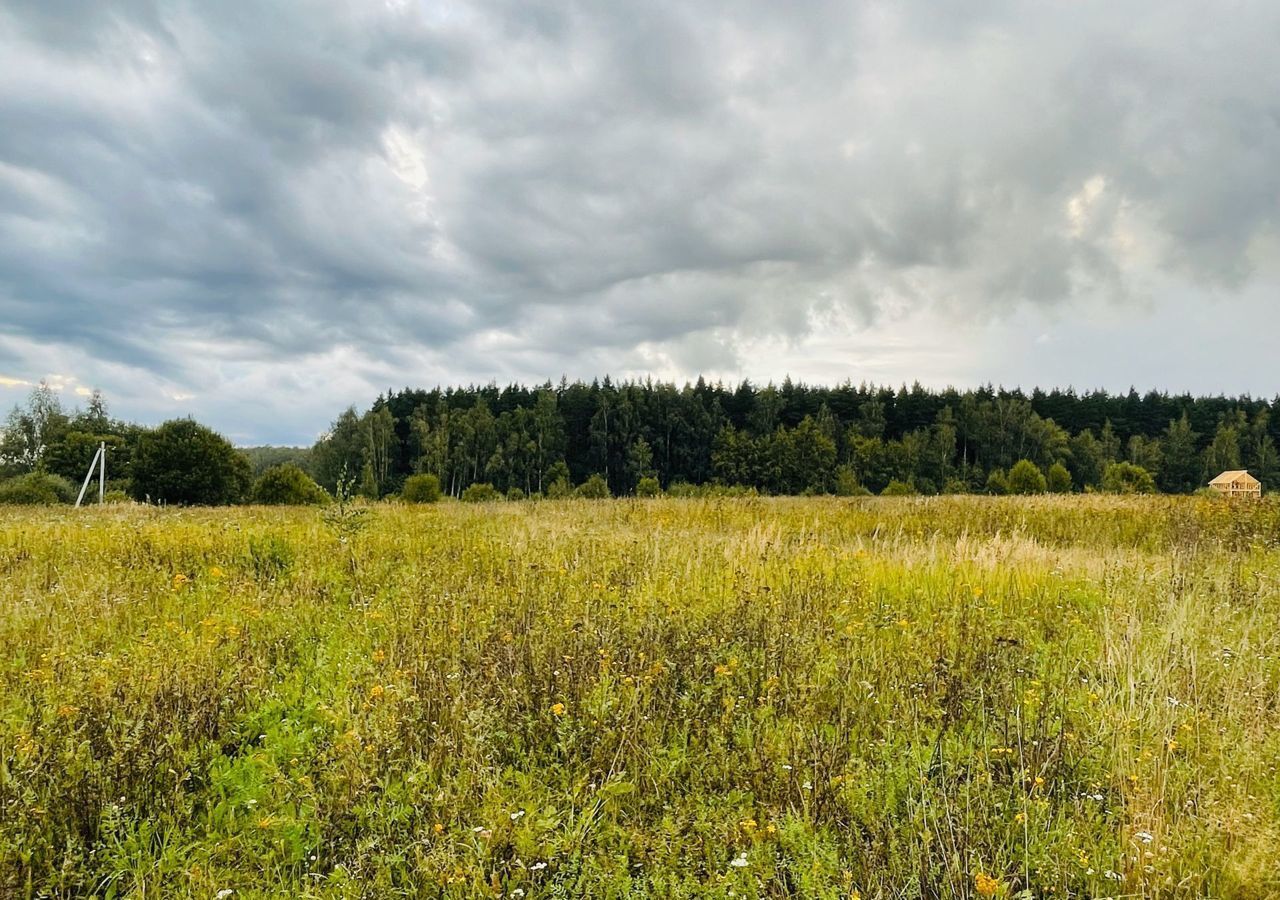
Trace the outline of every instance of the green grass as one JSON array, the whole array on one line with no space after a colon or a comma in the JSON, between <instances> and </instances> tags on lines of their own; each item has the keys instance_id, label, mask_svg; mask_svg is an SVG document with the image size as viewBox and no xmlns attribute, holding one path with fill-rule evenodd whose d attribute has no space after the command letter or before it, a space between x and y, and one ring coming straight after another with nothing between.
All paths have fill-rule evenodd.
<instances>
[{"instance_id":1,"label":"green grass","mask_svg":"<svg viewBox=\"0 0 1280 900\"><path fill-rule=\"evenodd\" d=\"M411 896L640 897L1269 897L1280 896L1280 506L1191 499L1018 498L576 501L372 508L354 525L309 509L0 511L0 896L386 897Z\"/></svg>"}]
</instances>

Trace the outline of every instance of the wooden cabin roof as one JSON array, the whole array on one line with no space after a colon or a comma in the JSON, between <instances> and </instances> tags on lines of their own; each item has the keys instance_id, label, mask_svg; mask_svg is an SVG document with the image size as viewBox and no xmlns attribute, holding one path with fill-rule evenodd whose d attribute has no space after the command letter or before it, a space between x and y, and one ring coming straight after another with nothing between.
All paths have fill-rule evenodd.
<instances>
[{"instance_id":1,"label":"wooden cabin roof","mask_svg":"<svg viewBox=\"0 0 1280 900\"><path fill-rule=\"evenodd\" d=\"M1250 485L1260 484L1259 480L1252 476L1245 470L1233 470L1224 472L1210 481L1210 485L1223 485L1241 482Z\"/></svg>"}]
</instances>

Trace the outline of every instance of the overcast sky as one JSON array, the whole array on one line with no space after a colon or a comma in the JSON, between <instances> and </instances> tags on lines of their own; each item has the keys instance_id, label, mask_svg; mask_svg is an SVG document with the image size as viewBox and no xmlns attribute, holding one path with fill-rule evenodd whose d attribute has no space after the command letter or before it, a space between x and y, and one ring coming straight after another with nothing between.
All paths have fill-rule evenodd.
<instances>
[{"instance_id":1,"label":"overcast sky","mask_svg":"<svg viewBox=\"0 0 1280 900\"><path fill-rule=\"evenodd\" d=\"M0 402L10 405L47 377L69 400L99 386L116 414L150 423L190 413L240 442L310 443L345 404L365 405L388 387L593 376L905 382L1166 389L1268 395L1279 392L1280 3L1258 2L965 0L664 2L280 0L5 0L0 6Z\"/></svg>"}]
</instances>

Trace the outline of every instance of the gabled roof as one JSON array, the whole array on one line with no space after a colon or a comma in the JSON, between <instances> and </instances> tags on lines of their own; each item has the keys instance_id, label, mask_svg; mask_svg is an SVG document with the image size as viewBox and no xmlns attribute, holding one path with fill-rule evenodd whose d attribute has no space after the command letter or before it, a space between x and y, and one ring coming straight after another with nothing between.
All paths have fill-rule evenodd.
<instances>
[{"instance_id":1,"label":"gabled roof","mask_svg":"<svg viewBox=\"0 0 1280 900\"><path fill-rule=\"evenodd\" d=\"M1223 485L1238 482L1243 482L1251 485L1260 483L1257 479L1252 476L1245 470L1232 470L1224 472L1210 481L1210 485Z\"/></svg>"}]
</instances>

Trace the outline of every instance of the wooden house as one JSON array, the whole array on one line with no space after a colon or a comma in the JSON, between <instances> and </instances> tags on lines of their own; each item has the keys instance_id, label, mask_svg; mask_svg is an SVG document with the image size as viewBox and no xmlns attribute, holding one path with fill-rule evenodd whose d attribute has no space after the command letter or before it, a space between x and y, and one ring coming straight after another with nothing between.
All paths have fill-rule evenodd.
<instances>
[{"instance_id":1,"label":"wooden house","mask_svg":"<svg viewBox=\"0 0 1280 900\"><path fill-rule=\"evenodd\" d=\"M1261 482L1244 470L1225 471L1209 482L1209 486L1229 497L1261 498Z\"/></svg>"}]
</instances>

